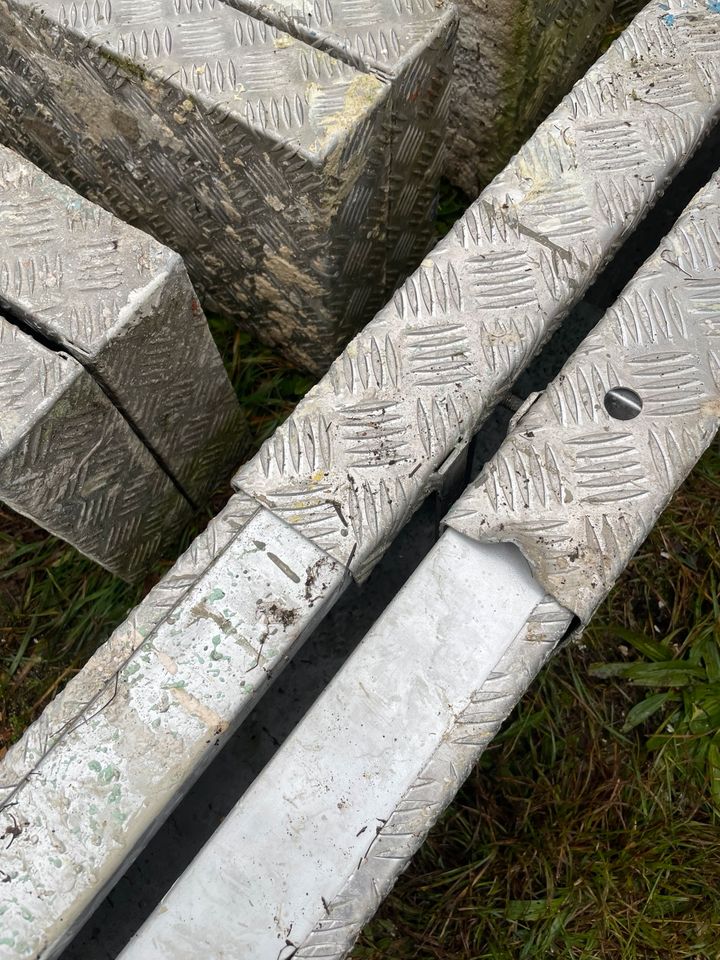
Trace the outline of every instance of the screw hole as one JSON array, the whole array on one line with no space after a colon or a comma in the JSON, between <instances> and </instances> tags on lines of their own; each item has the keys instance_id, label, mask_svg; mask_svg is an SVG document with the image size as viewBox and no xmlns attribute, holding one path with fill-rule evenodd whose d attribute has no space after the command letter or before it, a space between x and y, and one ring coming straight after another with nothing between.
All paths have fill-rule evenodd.
<instances>
[{"instance_id":1,"label":"screw hole","mask_svg":"<svg viewBox=\"0 0 720 960\"><path fill-rule=\"evenodd\" d=\"M607 392L604 399L604 405L607 412L614 419L625 421L635 419L642 412L643 402L639 394L630 388L620 387L614 387Z\"/></svg>"}]
</instances>

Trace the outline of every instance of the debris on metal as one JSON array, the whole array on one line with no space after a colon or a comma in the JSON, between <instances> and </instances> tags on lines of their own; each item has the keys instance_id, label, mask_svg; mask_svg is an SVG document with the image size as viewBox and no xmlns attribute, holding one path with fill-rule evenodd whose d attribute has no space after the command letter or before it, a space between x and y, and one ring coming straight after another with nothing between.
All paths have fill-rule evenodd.
<instances>
[{"instance_id":1,"label":"debris on metal","mask_svg":"<svg viewBox=\"0 0 720 960\"><path fill-rule=\"evenodd\" d=\"M240 462L249 445L250 433L180 256L55 181L13 151L0 145L0 307L50 347L66 351L82 364L105 391L187 497L200 504ZM56 466L54 472L59 485L69 481Z\"/></svg>"}]
</instances>

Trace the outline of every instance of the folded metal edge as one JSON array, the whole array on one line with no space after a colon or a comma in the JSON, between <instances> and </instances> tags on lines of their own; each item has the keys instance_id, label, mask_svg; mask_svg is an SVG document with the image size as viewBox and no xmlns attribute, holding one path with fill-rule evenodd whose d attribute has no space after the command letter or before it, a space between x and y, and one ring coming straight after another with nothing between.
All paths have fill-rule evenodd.
<instances>
[{"instance_id":1,"label":"folded metal edge","mask_svg":"<svg viewBox=\"0 0 720 960\"><path fill-rule=\"evenodd\" d=\"M225 544L200 576L181 574L176 599L161 595L162 617L150 610L151 629L141 639L121 632L98 665L102 675L90 670L65 698L65 711L56 707L12 753L0 772L24 775L19 783L5 783L0 811L0 835L13 837L2 857L3 896L1 958L56 957L94 907L153 834L303 642L346 582L345 570L305 538L266 511L260 509L236 533L220 532ZM68 718L60 729L50 729L50 720L62 721L63 712ZM34 763L28 753L39 746L44 752Z\"/></svg>"},{"instance_id":2,"label":"folded metal edge","mask_svg":"<svg viewBox=\"0 0 720 960\"><path fill-rule=\"evenodd\" d=\"M372 72L392 80L416 57L419 48L423 48L436 37L450 32L459 19L456 7L445 0L410 0L402 3L397 0L372 0L361 5L343 0L323 0L319 3L310 0L221 0L229 5L260 19L365 72Z\"/></svg>"},{"instance_id":3,"label":"folded metal edge","mask_svg":"<svg viewBox=\"0 0 720 960\"><path fill-rule=\"evenodd\" d=\"M365 73L374 75L392 86L392 132L388 222L385 240L387 251L387 289L389 293L414 270L431 245L440 176L445 168L447 131L451 97L455 42L459 21L457 8L440 0L412 0L403 4L393 0L376 0L359 5L349 0L324 0L320 3L249 0L222 1L291 35Z\"/></svg>"},{"instance_id":4,"label":"folded metal edge","mask_svg":"<svg viewBox=\"0 0 720 960\"><path fill-rule=\"evenodd\" d=\"M512 541L524 552L538 580L551 595L587 623L644 540L682 482L720 429L720 172L689 204L672 230L557 377L517 423L501 449L445 519L448 526L481 541Z\"/></svg>"},{"instance_id":5,"label":"folded metal edge","mask_svg":"<svg viewBox=\"0 0 720 960\"><path fill-rule=\"evenodd\" d=\"M158 552L173 538L192 513L188 504L122 416L83 367L67 354L49 349L0 316L0 421L4 421L0 446L0 501L39 524L118 576L132 581L142 574Z\"/></svg>"}]
</instances>

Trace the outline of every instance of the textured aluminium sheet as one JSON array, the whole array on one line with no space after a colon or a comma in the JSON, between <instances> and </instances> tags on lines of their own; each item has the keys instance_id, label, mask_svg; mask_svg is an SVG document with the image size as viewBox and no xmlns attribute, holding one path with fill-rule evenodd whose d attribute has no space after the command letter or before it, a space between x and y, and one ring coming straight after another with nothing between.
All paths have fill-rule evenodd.
<instances>
[{"instance_id":1,"label":"textured aluminium sheet","mask_svg":"<svg viewBox=\"0 0 720 960\"><path fill-rule=\"evenodd\" d=\"M533 138L518 159L480 200L362 337L357 340L239 479L240 487L249 486L236 526L242 527L242 514L265 504L359 577L368 571L401 524L445 474L476 426L591 280L709 130L718 115L718 50L706 40L717 20L703 4L687 4L693 19L684 24L679 12L671 24L661 4L652 4ZM165 629L166 597L182 602L181 594L207 563L201 556L199 572L190 562L155 603L152 595L142 607L143 631ZM109 645L100 662L101 677L82 679L112 690L120 651L129 643L141 643L129 621L119 632L119 645ZM28 748L30 760L23 778L44 763L46 730L40 722L12 754L14 761ZM88 706L84 696L64 703L62 694L51 709L75 717ZM517 328L501 296L507 291L523 321ZM178 767L177 790L192 774L192 764ZM611 167L613 143L626 144ZM643 105L636 91L641 85L651 99ZM52 749L65 750L61 730ZM644 139L649 131L660 129L663 137ZM451 421L456 399L463 415ZM335 462L342 464L343 476L330 472ZM35 816L37 806L29 800L27 809Z\"/></svg>"},{"instance_id":2,"label":"textured aluminium sheet","mask_svg":"<svg viewBox=\"0 0 720 960\"><path fill-rule=\"evenodd\" d=\"M482 541L511 541L522 549L542 587L585 622L592 616L693 466L712 441L720 425L720 173L694 199L667 238L624 291L619 300L565 366L557 380L527 410L495 458L447 517L448 525Z\"/></svg>"},{"instance_id":3,"label":"textured aluminium sheet","mask_svg":"<svg viewBox=\"0 0 720 960\"><path fill-rule=\"evenodd\" d=\"M148 231L183 255L197 288L212 308L236 317L300 364L323 371L350 335L380 307L388 293L386 233L393 113L388 84L216 0L153 0L149 5L126 0L88 5L51 0L40 7L30 0L1 0L2 64L0 71L0 137L122 218ZM415 222L414 199L410 197L399 215Z\"/></svg>"},{"instance_id":4,"label":"textured aluminium sheet","mask_svg":"<svg viewBox=\"0 0 720 960\"><path fill-rule=\"evenodd\" d=\"M41 338L74 356L107 392L169 474L193 502L202 502L240 461L248 442L247 426L183 264L179 256L47 176L13 151L0 146L0 306Z\"/></svg>"},{"instance_id":5,"label":"textured aluminium sheet","mask_svg":"<svg viewBox=\"0 0 720 960\"><path fill-rule=\"evenodd\" d=\"M121 577L134 577L189 517L190 507L111 402L81 365L65 354L47 349L0 316L0 500L64 539Z\"/></svg>"},{"instance_id":6,"label":"textured aluminium sheet","mask_svg":"<svg viewBox=\"0 0 720 960\"><path fill-rule=\"evenodd\" d=\"M704 0L652 2L582 80L398 292L333 365L329 373L235 479L236 487L276 512L362 578L370 571L398 530L439 479L508 388L695 149L720 114L720 12Z\"/></svg>"},{"instance_id":7,"label":"textured aluminium sheet","mask_svg":"<svg viewBox=\"0 0 720 960\"><path fill-rule=\"evenodd\" d=\"M3 898L0 902L0 959L55 957L100 898L161 823L301 643L343 587L345 570L295 530L242 497L236 497L163 581L8 754L0 767L0 836L14 835L0 862Z\"/></svg>"},{"instance_id":8,"label":"textured aluminium sheet","mask_svg":"<svg viewBox=\"0 0 720 960\"><path fill-rule=\"evenodd\" d=\"M445 166L445 140L450 106L454 43L458 23L457 10L446 0L308 0L227 0L231 5L268 22L368 74L390 81L393 119L391 153L389 211L387 227L388 259L388 293L413 270L427 251L433 232L433 222L439 177Z\"/></svg>"},{"instance_id":9,"label":"textured aluminium sheet","mask_svg":"<svg viewBox=\"0 0 720 960\"><path fill-rule=\"evenodd\" d=\"M158 960L235 952L247 958L342 958L516 701L576 619L588 621L720 427L720 175L693 200L668 237L546 391L515 424L503 448L448 516L449 530L345 666L121 955L124 960ZM531 572L511 543L519 546L530 562Z\"/></svg>"}]
</instances>

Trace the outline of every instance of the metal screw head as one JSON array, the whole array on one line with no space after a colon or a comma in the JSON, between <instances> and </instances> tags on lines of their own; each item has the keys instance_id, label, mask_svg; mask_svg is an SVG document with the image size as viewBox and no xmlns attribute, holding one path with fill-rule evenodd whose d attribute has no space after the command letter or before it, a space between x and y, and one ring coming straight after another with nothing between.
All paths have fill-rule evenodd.
<instances>
[{"instance_id":1,"label":"metal screw head","mask_svg":"<svg viewBox=\"0 0 720 960\"><path fill-rule=\"evenodd\" d=\"M639 394L630 388L620 387L614 387L607 392L604 399L604 406L609 415L615 419L624 421L631 420L639 416L643 408L643 402Z\"/></svg>"}]
</instances>

